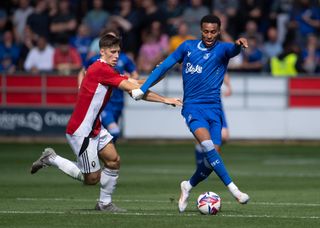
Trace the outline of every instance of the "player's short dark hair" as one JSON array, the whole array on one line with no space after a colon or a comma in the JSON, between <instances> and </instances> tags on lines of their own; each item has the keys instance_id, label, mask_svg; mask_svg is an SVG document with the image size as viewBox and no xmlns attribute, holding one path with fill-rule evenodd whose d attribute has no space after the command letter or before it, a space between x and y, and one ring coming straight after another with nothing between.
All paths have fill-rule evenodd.
<instances>
[{"instance_id":1,"label":"player's short dark hair","mask_svg":"<svg viewBox=\"0 0 320 228\"><path fill-rule=\"evenodd\" d=\"M115 34L115 36L120 38L121 36L119 30L112 28L106 28L101 31L99 36L102 37L108 34Z\"/></svg>"},{"instance_id":2,"label":"player's short dark hair","mask_svg":"<svg viewBox=\"0 0 320 228\"><path fill-rule=\"evenodd\" d=\"M105 48L110 48L114 46L120 46L121 42L120 38L118 37L116 37L110 34L105 34L107 35L102 36L99 41L99 47L100 49Z\"/></svg>"},{"instance_id":3,"label":"player's short dark hair","mask_svg":"<svg viewBox=\"0 0 320 228\"><path fill-rule=\"evenodd\" d=\"M212 14L204 16L201 20L200 25L202 28L203 23L216 23L218 26L219 27L221 26L221 22L220 18L214 15L210 15Z\"/></svg>"}]
</instances>

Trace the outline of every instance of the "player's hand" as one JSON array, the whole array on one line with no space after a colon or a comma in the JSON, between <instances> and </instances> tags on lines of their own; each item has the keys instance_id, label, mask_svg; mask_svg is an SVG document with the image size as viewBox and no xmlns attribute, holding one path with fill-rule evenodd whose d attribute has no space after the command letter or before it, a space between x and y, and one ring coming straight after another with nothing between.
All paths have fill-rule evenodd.
<instances>
[{"instance_id":1,"label":"player's hand","mask_svg":"<svg viewBox=\"0 0 320 228\"><path fill-rule=\"evenodd\" d=\"M138 100L142 99L144 95L143 91L140 89L135 89L131 91L131 95L133 99Z\"/></svg>"},{"instance_id":2,"label":"player's hand","mask_svg":"<svg viewBox=\"0 0 320 228\"><path fill-rule=\"evenodd\" d=\"M165 98L165 102L164 103L168 105L170 105L174 107L178 106L182 106L183 103L182 102L180 98Z\"/></svg>"},{"instance_id":3,"label":"player's hand","mask_svg":"<svg viewBox=\"0 0 320 228\"><path fill-rule=\"evenodd\" d=\"M238 39L234 42L238 45L243 47L244 48L248 48L248 43L246 38L240 38Z\"/></svg>"}]
</instances>

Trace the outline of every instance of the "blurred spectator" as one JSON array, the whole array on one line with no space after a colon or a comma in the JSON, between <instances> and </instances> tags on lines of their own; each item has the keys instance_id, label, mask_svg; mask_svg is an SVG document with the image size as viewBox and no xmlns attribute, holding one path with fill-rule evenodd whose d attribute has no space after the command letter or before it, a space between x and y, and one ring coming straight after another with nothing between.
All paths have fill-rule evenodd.
<instances>
[{"instance_id":1,"label":"blurred spectator","mask_svg":"<svg viewBox=\"0 0 320 228\"><path fill-rule=\"evenodd\" d=\"M189 40L196 39L196 37L189 35L188 30L188 26L186 22L182 21L179 24L178 30L178 34L171 37L170 36L169 43L169 53L171 53L182 43L186 40Z\"/></svg>"},{"instance_id":2,"label":"blurred spectator","mask_svg":"<svg viewBox=\"0 0 320 228\"><path fill-rule=\"evenodd\" d=\"M166 20L165 15L161 8L156 4L155 0L141 0L141 7L143 11L143 15L141 15L143 19L142 24L142 30L146 29L150 26L153 21L160 21L160 23L164 25Z\"/></svg>"},{"instance_id":3,"label":"blurred spectator","mask_svg":"<svg viewBox=\"0 0 320 228\"><path fill-rule=\"evenodd\" d=\"M245 26L245 30L241 35L240 33L240 37L243 37L248 39L250 37L255 37L257 41L257 45L260 46L261 46L263 42L263 38L262 34L258 31L257 23L253 20L248 20L250 21L247 21Z\"/></svg>"},{"instance_id":4,"label":"blurred spectator","mask_svg":"<svg viewBox=\"0 0 320 228\"><path fill-rule=\"evenodd\" d=\"M93 0L93 9L92 9L88 12L87 13L84 18L83 21L90 29L90 35L91 37L95 37L99 35L100 32L107 23L108 20L110 15L107 11L103 9L103 1L101 0Z\"/></svg>"},{"instance_id":5,"label":"blurred spectator","mask_svg":"<svg viewBox=\"0 0 320 228\"><path fill-rule=\"evenodd\" d=\"M127 53L131 53L132 57L138 51L139 47L139 37L136 35L140 32L139 30L141 25L142 19L142 18L137 10L133 8L133 1L131 0L120 0L118 4L119 4L119 8L115 11L113 17L112 15L110 20L115 24L115 25L122 35L122 51Z\"/></svg>"},{"instance_id":6,"label":"blurred spectator","mask_svg":"<svg viewBox=\"0 0 320 228\"><path fill-rule=\"evenodd\" d=\"M179 0L166 0L161 6L161 8L165 15L166 25L165 32L170 36L176 35L178 32L178 28L182 19L181 18L185 8L184 4Z\"/></svg>"},{"instance_id":7,"label":"blurred spectator","mask_svg":"<svg viewBox=\"0 0 320 228\"><path fill-rule=\"evenodd\" d=\"M266 41L263 45L262 49L264 57L264 63L266 63L273 57L279 55L282 51L282 46L280 42L279 43L278 33L277 29L274 27L270 27L267 31L267 37Z\"/></svg>"},{"instance_id":8,"label":"blurred spectator","mask_svg":"<svg viewBox=\"0 0 320 228\"><path fill-rule=\"evenodd\" d=\"M243 58L243 62L241 66L241 71L250 72L261 72L263 68L263 54L261 50L258 46L258 42L256 36L251 36L247 38L248 40L248 48L245 49L242 53Z\"/></svg>"},{"instance_id":9,"label":"blurred spectator","mask_svg":"<svg viewBox=\"0 0 320 228\"><path fill-rule=\"evenodd\" d=\"M191 5L185 8L182 18L187 23L189 27L189 31L190 35L192 35L198 38L200 38L199 31L199 25L202 17L209 14L209 8L203 5L203 4L202 0L191 0L190 3Z\"/></svg>"},{"instance_id":10,"label":"blurred spectator","mask_svg":"<svg viewBox=\"0 0 320 228\"><path fill-rule=\"evenodd\" d=\"M11 22L8 17L6 11L5 11L2 9L0 9L0 42L3 41L3 37L5 32L9 30L12 30L13 27Z\"/></svg>"},{"instance_id":11,"label":"blurred spectator","mask_svg":"<svg viewBox=\"0 0 320 228\"><path fill-rule=\"evenodd\" d=\"M307 43L306 48L303 49L302 52L303 69L307 72L310 73L320 73L320 51L319 40L317 36L313 34L309 34L307 38Z\"/></svg>"},{"instance_id":12,"label":"blurred spectator","mask_svg":"<svg viewBox=\"0 0 320 228\"><path fill-rule=\"evenodd\" d=\"M297 76L298 72L302 71L301 61L297 52L296 47L295 49L296 44L289 40L283 43L283 51L277 56L271 58L270 65L271 74L274 76L290 76L292 77Z\"/></svg>"},{"instance_id":13,"label":"blurred spectator","mask_svg":"<svg viewBox=\"0 0 320 228\"><path fill-rule=\"evenodd\" d=\"M290 12L292 11L293 5L294 0L277 0L273 2L271 6L271 10L270 14L271 24L276 24L278 32L279 43L283 43L285 39L287 32L287 27L288 25Z\"/></svg>"},{"instance_id":14,"label":"blurred spectator","mask_svg":"<svg viewBox=\"0 0 320 228\"><path fill-rule=\"evenodd\" d=\"M15 71L18 61L20 50L20 49L15 43L12 31L9 30L4 33L3 40L0 44L0 57L1 67L2 71L6 71L12 73Z\"/></svg>"},{"instance_id":15,"label":"blurred spectator","mask_svg":"<svg viewBox=\"0 0 320 228\"><path fill-rule=\"evenodd\" d=\"M24 64L24 68L25 70L34 74L42 72L51 71L53 70L53 59L54 51L53 47L49 44L46 37L44 36L39 36L35 47L31 48L31 49L27 55L26 60Z\"/></svg>"},{"instance_id":16,"label":"blurred spectator","mask_svg":"<svg viewBox=\"0 0 320 228\"><path fill-rule=\"evenodd\" d=\"M267 22L265 20L266 16L268 16L270 4L270 0L240 0L239 3L239 8L237 18L237 26L240 30L239 32L244 29L246 24L249 20L255 22L257 26L259 32L264 32L264 27L267 26L263 23Z\"/></svg>"},{"instance_id":17,"label":"blurred spectator","mask_svg":"<svg viewBox=\"0 0 320 228\"><path fill-rule=\"evenodd\" d=\"M86 60L87 54L89 51L90 46L92 41L92 39L89 35L89 29L86 24L82 23L84 24L80 24L78 28L77 33L75 36L71 37L70 42L73 47L76 48L80 55L82 60L83 65L84 64Z\"/></svg>"},{"instance_id":18,"label":"blurred spectator","mask_svg":"<svg viewBox=\"0 0 320 228\"><path fill-rule=\"evenodd\" d=\"M57 15L58 15L59 10L58 9L58 0L48 0L48 14L51 19Z\"/></svg>"},{"instance_id":19,"label":"blurred spectator","mask_svg":"<svg viewBox=\"0 0 320 228\"><path fill-rule=\"evenodd\" d=\"M148 30L144 31L143 40L144 41L139 51L139 53L137 63L138 70L144 73L150 73L156 65L164 59L168 52L168 45L169 47L168 39L168 35L162 32L162 30L161 23L158 21L154 21Z\"/></svg>"},{"instance_id":20,"label":"blurred spectator","mask_svg":"<svg viewBox=\"0 0 320 228\"><path fill-rule=\"evenodd\" d=\"M320 8L318 7L312 7L311 1L309 0L299 0L298 2L293 9L291 14L290 17L290 22L289 27L294 34L295 35L295 39L298 43L300 45L305 45L307 35L311 34L312 33L316 34L320 28Z\"/></svg>"},{"instance_id":21,"label":"blurred spectator","mask_svg":"<svg viewBox=\"0 0 320 228\"><path fill-rule=\"evenodd\" d=\"M15 11L12 18L15 29L15 37L17 42L22 43L24 39L24 32L26 24L27 19L29 15L33 12L33 7L30 6L30 0L19 0L19 8L16 10Z\"/></svg>"},{"instance_id":22,"label":"blurred spectator","mask_svg":"<svg viewBox=\"0 0 320 228\"><path fill-rule=\"evenodd\" d=\"M69 46L68 38L67 36L65 37L60 37L58 41L57 45L54 51L54 58L53 62L54 66L54 70L56 70L60 73L64 75L69 75L71 72L80 70L80 69L82 65L81 57L77 50L70 45Z\"/></svg>"},{"instance_id":23,"label":"blurred spectator","mask_svg":"<svg viewBox=\"0 0 320 228\"><path fill-rule=\"evenodd\" d=\"M34 10L32 14L28 16L27 21L27 25L35 35L49 37L49 17L47 11L47 4L46 0L37 0L36 3Z\"/></svg>"},{"instance_id":24,"label":"blurred spectator","mask_svg":"<svg viewBox=\"0 0 320 228\"><path fill-rule=\"evenodd\" d=\"M225 20L228 20L229 24L228 25L228 32L229 34L230 32L231 36L235 36L237 31L236 24L236 17L238 10L239 5L238 0L212 0L211 2L211 6L213 14L219 17L220 19L222 16L228 19Z\"/></svg>"},{"instance_id":25,"label":"blurred spectator","mask_svg":"<svg viewBox=\"0 0 320 228\"><path fill-rule=\"evenodd\" d=\"M70 7L69 0L59 0L58 3L58 14L54 16L53 17L50 26L50 31L52 35L51 40L54 44L57 43L61 36L66 36L70 37L75 34L77 23L76 19L72 12L70 11Z\"/></svg>"},{"instance_id":26,"label":"blurred spectator","mask_svg":"<svg viewBox=\"0 0 320 228\"><path fill-rule=\"evenodd\" d=\"M18 63L18 70L23 70L25 61L29 52L36 44L36 40L34 39L34 35L31 30L30 27L26 26L24 29L24 37L23 41L20 45L20 53Z\"/></svg>"}]
</instances>

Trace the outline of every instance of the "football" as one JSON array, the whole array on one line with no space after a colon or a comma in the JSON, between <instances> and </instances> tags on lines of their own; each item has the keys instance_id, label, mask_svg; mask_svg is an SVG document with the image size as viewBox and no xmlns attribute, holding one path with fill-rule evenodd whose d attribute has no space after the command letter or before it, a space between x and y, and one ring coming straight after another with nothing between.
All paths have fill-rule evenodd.
<instances>
[{"instance_id":1,"label":"football","mask_svg":"<svg viewBox=\"0 0 320 228\"><path fill-rule=\"evenodd\" d=\"M199 196L197 200L197 206L201 214L210 215L214 215L218 213L221 207L221 199L219 195L213 192L206 192L204 193L199 195Z\"/></svg>"}]
</instances>

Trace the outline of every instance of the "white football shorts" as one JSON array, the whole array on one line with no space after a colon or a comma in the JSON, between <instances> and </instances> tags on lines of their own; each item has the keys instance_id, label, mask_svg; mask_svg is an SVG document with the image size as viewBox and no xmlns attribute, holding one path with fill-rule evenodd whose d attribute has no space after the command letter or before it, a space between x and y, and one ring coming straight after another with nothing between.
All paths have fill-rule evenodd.
<instances>
[{"instance_id":1,"label":"white football shorts","mask_svg":"<svg viewBox=\"0 0 320 228\"><path fill-rule=\"evenodd\" d=\"M100 165L99 161L98 152L102 149L112 140L112 136L106 129L102 127L100 133L96 137L92 138L67 134L66 135L67 140L77 158L77 165L82 173L91 173L100 170Z\"/></svg>"}]
</instances>

